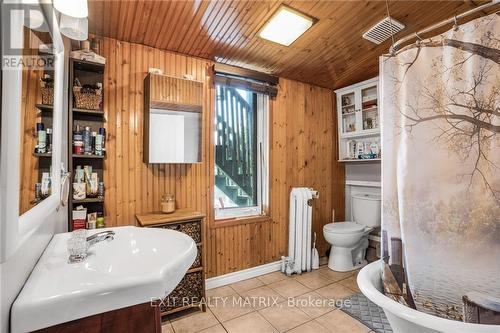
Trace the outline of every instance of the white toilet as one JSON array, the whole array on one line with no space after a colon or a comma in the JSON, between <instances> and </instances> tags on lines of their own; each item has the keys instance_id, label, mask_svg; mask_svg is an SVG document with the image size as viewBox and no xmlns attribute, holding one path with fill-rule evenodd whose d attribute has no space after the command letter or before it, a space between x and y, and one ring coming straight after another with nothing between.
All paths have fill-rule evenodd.
<instances>
[{"instance_id":1,"label":"white toilet","mask_svg":"<svg viewBox=\"0 0 500 333\"><path fill-rule=\"evenodd\" d=\"M367 236L374 228L380 226L381 218L381 199L380 195L370 194L355 194L351 196L351 215L354 222L342 222L330 223L324 226L323 231L324 236L327 242L332 245L328 263L328 267L333 270L342 272L354 270L363 267L367 263L365 257L369 242Z\"/></svg>"}]
</instances>

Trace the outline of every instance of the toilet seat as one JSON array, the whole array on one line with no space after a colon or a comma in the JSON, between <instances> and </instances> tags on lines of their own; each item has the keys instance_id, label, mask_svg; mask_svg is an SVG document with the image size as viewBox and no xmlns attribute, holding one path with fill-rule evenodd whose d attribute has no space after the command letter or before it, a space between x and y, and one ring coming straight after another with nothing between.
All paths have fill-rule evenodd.
<instances>
[{"instance_id":1,"label":"toilet seat","mask_svg":"<svg viewBox=\"0 0 500 333\"><path fill-rule=\"evenodd\" d=\"M350 234L362 232L365 230L365 227L361 225L354 222L336 222L334 223L330 223L325 225L323 229L324 229L324 232L339 234Z\"/></svg>"}]
</instances>

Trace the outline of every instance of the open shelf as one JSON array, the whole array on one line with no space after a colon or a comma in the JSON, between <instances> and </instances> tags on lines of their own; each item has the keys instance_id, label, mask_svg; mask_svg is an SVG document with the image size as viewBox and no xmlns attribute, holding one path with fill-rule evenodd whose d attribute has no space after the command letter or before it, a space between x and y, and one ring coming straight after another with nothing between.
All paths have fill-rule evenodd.
<instances>
[{"instance_id":1,"label":"open shelf","mask_svg":"<svg viewBox=\"0 0 500 333\"><path fill-rule=\"evenodd\" d=\"M103 155L93 155L77 154L73 154L72 156L73 158L88 159L103 159L106 157Z\"/></svg>"},{"instance_id":2,"label":"open shelf","mask_svg":"<svg viewBox=\"0 0 500 333\"><path fill-rule=\"evenodd\" d=\"M101 64L84 60L81 60L72 58L72 60L74 64L74 70L82 71L91 72L102 74L104 73L105 65L106 64Z\"/></svg>"},{"instance_id":3,"label":"open shelf","mask_svg":"<svg viewBox=\"0 0 500 333\"><path fill-rule=\"evenodd\" d=\"M102 203L104 202L104 198L85 198L87 199L75 200L73 198L72 202L75 206L75 204L90 203Z\"/></svg>"},{"instance_id":4,"label":"open shelf","mask_svg":"<svg viewBox=\"0 0 500 333\"><path fill-rule=\"evenodd\" d=\"M377 158L373 159L346 159L338 160L338 162L342 162L346 163L353 162L377 162L381 161L381 158Z\"/></svg>"},{"instance_id":5,"label":"open shelf","mask_svg":"<svg viewBox=\"0 0 500 333\"><path fill-rule=\"evenodd\" d=\"M36 108L37 108L43 112L53 112L53 105L39 104L35 104Z\"/></svg>"},{"instance_id":6,"label":"open shelf","mask_svg":"<svg viewBox=\"0 0 500 333\"><path fill-rule=\"evenodd\" d=\"M33 153L34 156L42 158L40 157L44 157L47 158L52 157L52 154L50 153Z\"/></svg>"},{"instance_id":7,"label":"open shelf","mask_svg":"<svg viewBox=\"0 0 500 333\"><path fill-rule=\"evenodd\" d=\"M104 111L102 110L95 110L83 109L73 108L73 112L79 114L93 115L104 116Z\"/></svg>"},{"instance_id":8,"label":"open shelf","mask_svg":"<svg viewBox=\"0 0 500 333\"><path fill-rule=\"evenodd\" d=\"M343 138L359 138L364 137L375 136L380 135L380 131L377 127L376 129L372 129L360 131L349 132L340 134L340 137Z\"/></svg>"}]
</instances>

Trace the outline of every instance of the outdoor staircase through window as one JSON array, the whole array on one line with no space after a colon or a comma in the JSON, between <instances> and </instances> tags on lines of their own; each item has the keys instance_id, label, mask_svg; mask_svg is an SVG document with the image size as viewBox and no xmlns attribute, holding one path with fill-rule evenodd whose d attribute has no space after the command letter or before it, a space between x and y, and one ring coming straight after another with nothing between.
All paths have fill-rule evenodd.
<instances>
[{"instance_id":1,"label":"outdoor staircase through window","mask_svg":"<svg viewBox=\"0 0 500 333\"><path fill-rule=\"evenodd\" d=\"M216 85L216 132L215 185L232 203L234 207L254 206L257 202L257 190L256 186L257 180L256 155L256 113L255 109L256 101L256 94L222 85Z\"/></svg>"}]
</instances>

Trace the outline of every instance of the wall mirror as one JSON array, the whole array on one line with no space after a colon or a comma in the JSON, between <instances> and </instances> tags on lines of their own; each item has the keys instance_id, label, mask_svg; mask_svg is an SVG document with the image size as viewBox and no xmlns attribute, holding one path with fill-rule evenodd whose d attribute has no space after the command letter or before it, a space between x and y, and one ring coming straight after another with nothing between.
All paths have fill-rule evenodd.
<instances>
[{"instance_id":1,"label":"wall mirror","mask_svg":"<svg viewBox=\"0 0 500 333\"><path fill-rule=\"evenodd\" d=\"M50 196L52 192L53 182L52 164L53 130L54 80L54 57L52 47L52 39L50 33L43 31L37 31L29 28L29 24L25 24L23 31L24 40L23 45L22 83L20 113L20 136L21 140L19 154L20 177L19 188L19 215L23 214Z\"/></svg>"},{"instance_id":2,"label":"wall mirror","mask_svg":"<svg viewBox=\"0 0 500 333\"><path fill-rule=\"evenodd\" d=\"M63 143L62 138L63 126L64 84L65 46L59 30L58 17L50 2L21 3L17 2L2 2L0 12L2 25L9 28L1 30L2 56L1 114L0 185L0 252L0 262L4 262L15 256L18 250L29 251L38 251L46 245L52 234L63 231L65 213L61 207L61 179ZM39 186L43 194L35 193ZM41 180L45 177L43 186Z\"/></svg>"}]
</instances>

